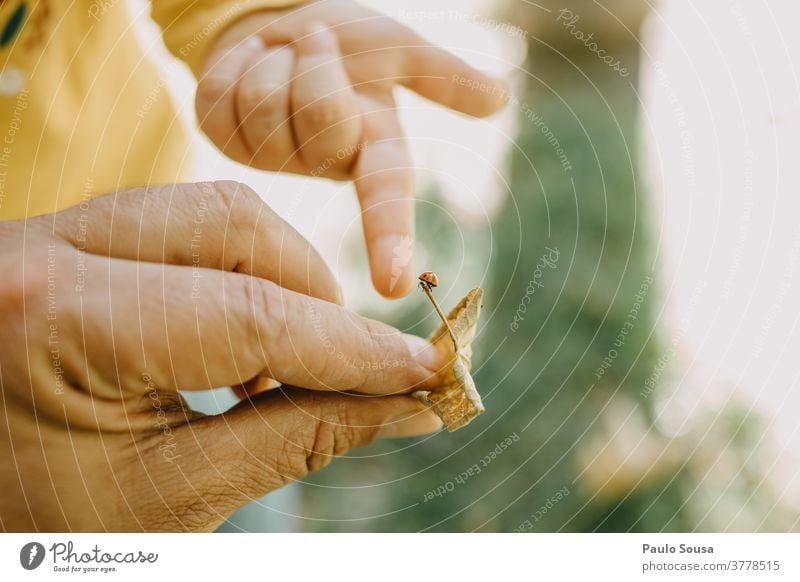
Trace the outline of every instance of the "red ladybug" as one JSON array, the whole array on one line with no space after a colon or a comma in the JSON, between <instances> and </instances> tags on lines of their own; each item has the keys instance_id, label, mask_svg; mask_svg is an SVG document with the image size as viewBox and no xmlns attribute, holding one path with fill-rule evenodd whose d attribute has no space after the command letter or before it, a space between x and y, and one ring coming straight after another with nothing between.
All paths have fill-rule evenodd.
<instances>
[{"instance_id":1,"label":"red ladybug","mask_svg":"<svg viewBox=\"0 0 800 582\"><path fill-rule=\"evenodd\" d=\"M419 275L419 280L424 283L425 283L431 287L437 287L439 282L437 276L434 272L430 271L426 271Z\"/></svg>"}]
</instances>

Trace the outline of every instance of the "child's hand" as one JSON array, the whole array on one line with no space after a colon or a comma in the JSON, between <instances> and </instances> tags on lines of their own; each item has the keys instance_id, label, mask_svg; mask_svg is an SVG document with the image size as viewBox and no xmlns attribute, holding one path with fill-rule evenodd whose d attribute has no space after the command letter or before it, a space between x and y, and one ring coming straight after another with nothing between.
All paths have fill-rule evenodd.
<instances>
[{"instance_id":1,"label":"child's hand","mask_svg":"<svg viewBox=\"0 0 800 582\"><path fill-rule=\"evenodd\" d=\"M286 11L262 12L242 18L221 36L210 53L197 92L197 112L201 127L222 151L235 160L264 169L354 180L360 201L374 285L384 296L403 296L413 287L415 268L413 260L414 222L414 170L396 112L393 89L397 83L455 110L477 116L487 116L502 106L507 95L502 83L484 75L441 48L434 47L404 25L348 0L321 0Z\"/></svg>"}]
</instances>

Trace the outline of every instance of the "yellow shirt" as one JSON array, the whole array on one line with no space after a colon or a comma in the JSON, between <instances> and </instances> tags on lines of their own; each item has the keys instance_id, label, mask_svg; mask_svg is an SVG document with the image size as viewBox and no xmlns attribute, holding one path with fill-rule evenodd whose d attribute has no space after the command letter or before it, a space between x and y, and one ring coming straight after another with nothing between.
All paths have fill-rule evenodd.
<instances>
[{"instance_id":1,"label":"yellow shirt","mask_svg":"<svg viewBox=\"0 0 800 582\"><path fill-rule=\"evenodd\" d=\"M0 219L12 219L52 212L79 203L83 198L125 187L180 181L186 150L186 134L174 112L159 72L140 46L126 0L4 0L0 9ZM152 17L163 29L166 46L198 74L210 45L231 22L250 12L294 4L299 0L152 0Z\"/></svg>"}]
</instances>

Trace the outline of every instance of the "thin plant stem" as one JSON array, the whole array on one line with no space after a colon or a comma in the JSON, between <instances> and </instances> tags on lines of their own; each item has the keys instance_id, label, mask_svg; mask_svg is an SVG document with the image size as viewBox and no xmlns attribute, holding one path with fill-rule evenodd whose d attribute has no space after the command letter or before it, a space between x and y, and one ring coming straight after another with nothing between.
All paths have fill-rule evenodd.
<instances>
[{"instance_id":1,"label":"thin plant stem","mask_svg":"<svg viewBox=\"0 0 800 582\"><path fill-rule=\"evenodd\" d=\"M431 286L427 283L421 280L420 286L423 290L433 305L440 318L444 324L450 336L453 343L455 352L459 352L458 341L446 317L434 296L433 295Z\"/></svg>"}]
</instances>

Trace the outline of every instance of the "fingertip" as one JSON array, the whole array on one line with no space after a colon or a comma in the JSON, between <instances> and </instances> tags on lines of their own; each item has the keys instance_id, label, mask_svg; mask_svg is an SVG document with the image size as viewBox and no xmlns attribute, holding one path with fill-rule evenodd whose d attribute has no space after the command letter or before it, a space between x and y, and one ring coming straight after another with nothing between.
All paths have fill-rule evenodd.
<instances>
[{"instance_id":1,"label":"fingertip","mask_svg":"<svg viewBox=\"0 0 800 582\"><path fill-rule=\"evenodd\" d=\"M431 410L420 403L418 409L400 414L393 417L384 423L379 430L377 434L377 438L404 438L427 435L439 431L443 425L441 420Z\"/></svg>"},{"instance_id":2,"label":"fingertip","mask_svg":"<svg viewBox=\"0 0 800 582\"><path fill-rule=\"evenodd\" d=\"M408 295L413 288L413 282L409 277L404 274L397 278L389 274L376 274L373 266L372 282L375 289L382 297L389 299L400 299Z\"/></svg>"},{"instance_id":3,"label":"fingertip","mask_svg":"<svg viewBox=\"0 0 800 582\"><path fill-rule=\"evenodd\" d=\"M480 74L465 87L469 92L464 94L462 105L463 111L475 117L483 118L488 117L502 109L507 103L509 99L509 88L507 82Z\"/></svg>"},{"instance_id":4,"label":"fingertip","mask_svg":"<svg viewBox=\"0 0 800 582\"><path fill-rule=\"evenodd\" d=\"M489 100L484 111L478 114L481 117L487 117L503 109L508 103L510 99L510 91L508 83L499 79L494 79L495 86L497 87L498 91L493 100Z\"/></svg>"},{"instance_id":5,"label":"fingertip","mask_svg":"<svg viewBox=\"0 0 800 582\"><path fill-rule=\"evenodd\" d=\"M380 294L388 298L399 298L408 294L414 288L414 239L408 235L387 234L375 238L369 246L370 264L373 285Z\"/></svg>"}]
</instances>

